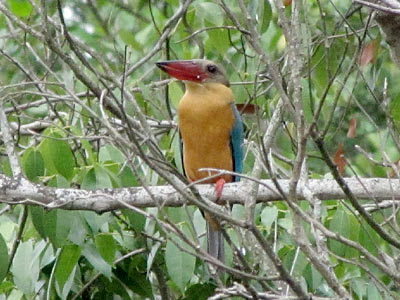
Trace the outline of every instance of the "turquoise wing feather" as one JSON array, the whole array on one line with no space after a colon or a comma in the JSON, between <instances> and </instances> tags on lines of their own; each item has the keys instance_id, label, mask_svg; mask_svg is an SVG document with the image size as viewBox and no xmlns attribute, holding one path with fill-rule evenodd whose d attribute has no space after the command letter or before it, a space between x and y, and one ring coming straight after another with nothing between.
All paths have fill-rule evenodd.
<instances>
[{"instance_id":1,"label":"turquoise wing feather","mask_svg":"<svg viewBox=\"0 0 400 300\"><path fill-rule=\"evenodd\" d=\"M242 173L243 169L243 149L244 135L243 122L240 115L239 111L237 109L235 104L232 104L232 107L235 119L235 122L231 132L230 139L232 154L234 170L233 171L237 173ZM234 176L234 180L235 182L240 180L240 176Z\"/></svg>"}]
</instances>

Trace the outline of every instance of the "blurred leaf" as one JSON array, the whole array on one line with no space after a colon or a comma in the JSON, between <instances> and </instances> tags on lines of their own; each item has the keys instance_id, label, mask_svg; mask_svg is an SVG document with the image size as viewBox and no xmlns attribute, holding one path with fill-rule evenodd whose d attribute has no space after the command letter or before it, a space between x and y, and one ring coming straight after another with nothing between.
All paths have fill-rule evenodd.
<instances>
[{"instance_id":1,"label":"blurred leaf","mask_svg":"<svg viewBox=\"0 0 400 300\"><path fill-rule=\"evenodd\" d=\"M196 12L196 17L200 20L206 20L212 24L216 26L219 26L223 25L223 21L224 19L223 14L220 8L216 3L208 2L200 2L198 1L193 3L193 6Z\"/></svg>"},{"instance_id":2,"label":"blurred leaf","mask_svg":"<svg viewBox=\"0 0 400 300\"><path fill-rule=\"evenodd\" d=\"M37 178L44 175L44 161L41 152L36 150L32 148L30 148L24 153L23 160L23 165L25 172L26 177L30 180L34 182L38 182L40 180Z\"/></svg>"},{"instance_id":3,"label":"blurred leaf","mask_svg":"<svg viewBox=\"0 0 400 300\"><path fill-rule=\"evenodd\" d=\"M367 294L367 290L368 284L364 281L360 279L356 278L352 280L351 281L351 287L352 289L358 297L358 299L365 299L365 297Z\"/></svg>"},{"instance_id":4,"label":"blurred leaf","mask_svg":"<svg viewBox=\"0 0 400 300\"><path fill-rule=\"evenodd\" d=\"M8 250L6 242L1 234L0 235L0 283L2 282L6 275L8 270L7 270L9 259ZM0 293L1 295L1 291Z\"/></svg>"},{"instance_id":5,"label":"blurred leaf","mask_svg":"<svg viewBox=\"0 0 400 300\"><path fill-rule=\"evenodd\" d=\"M346 168L347 163L344 152L343 147L343 143L339 143L337 150L334 156L333 160L337 167L338 168L338 172L343 176L345 171L345 166Z\"/></svg>"},{"instance_id":6,"label":"blurred leaf","mask_svg":"<svg viewBox=\"0 0 400 300\"><path fill-rule=\"evenodd\" d=\"M65 137L57 131L53 131L49 130L49 138L44 139L39 147L39 151L40 151L43 157L47 171L51 174L59 174L63 176L68 179L72 178L74 172L75 162L74 157L69 144L67 141L63 140Z\"/></svg>"},{"instance_id":7,"label":"blurred leaf","mask_svg":"<svg viewBox=\"0 0 400 300\"><path fill-rule=\"evenodd\" d=\"M359 231L359 237L358 242L365 248L373 255L375 256L379 256L379 254L380 250L378 249L379 245L379 241L381 241L380 237L375 230L374 230L367 224L363 224Z\"/></svg>"},{"instance_id":8,"label":"blurred leaf","mask_svg":"<svg viewBox=\"0 0 400 300\"><path fill-rule=\"evenodd\" d=\"M21 242L18 247L11 267L11 271L14 277L14 281L17 287L26 295L33 295L35 292L35 286L39 278L39 258L34 259L33 246L32 240L30 240L26 242Z\"/></svg>"},{"instance_id":9,"label":"blurred leaf","mask_svg":"<svg viewBox=\"0 0 400 300\"><path fill-rule=\"evenodd\" d=\"M190 286L185 292L185 297L181 300L205 300L212 296L217 286L214 284L209 282L207 283L198 283Z\"/></svg>"},{"instance_id":10,"label":"blurred leaf","mask_svg":"<svg viewBox=\"0 0 400 300\"><path fill-rule=\"evenodd\" d=\"M261 27L260 32L263 33L268 29L272 16L272 10L270 2L268 1L261 0L260 3L264 4L259 7L264 10L263 11L261 17Z\"/></svg>"},{"instance_id":11,"label":"blurred leaf","mask_svg":"<svg viewBox=\"0 0 400 300\"><path fill-rule=\"evenodd\" d=\"M315 269L311 263L307 265L304 273L304 277L305 277L307 282L310 287L310 291L312 292L317 290L321 285L323 281L323 279L320 273Z\"/></svg>"},{"instance_id":12,"label":"blurred leaf","mask_svg":"<svg viewBox=\"0 0 400 300\"><path fill-rule=\"evenodd\" d=\"M212 51L217 53L222 56L227 52L230 46L229 38L228 37L228 33L226 29L215 29L213 30L209 30L208 33L209 38L206 43L206 47Z\"/></svg>"},{"instance_id":13,"label":"blurred leaf","mask_svg":"<svg viewBox=\"0 0 400 300\"><path fill-rule=\"evenodd\" d=\"M366 65L375 61L377 55L379 43L378 45L377 41L370 41L364 46L361 52L360 61L360 65L361 67L366 66Z\"/></svg>"},{"instance_id":14,"label":"blurred leaf","mask_svg":"<svg viewBox=\"0 0 400 300\"><path fill-rule=\"evenodd\" d=\"M134 49L139 51L142 50L143 46L143 45L137 42L133 33L133 32L130 31L126 29L120 29L118 33L121 39L125 44L129 45Z\"/></svg>"},{"instance_id":15,"label":"blurred leaf","mask_svg":"<svg viewBox=\"0 0 400 300\"><path fill-rule=\"evenodd\" d=\"M181 99L183 95L183 91L181 86L177 81L173 81L168 85L169 87L168 92L169 90L169 98L174 108L177 108L180 100Z\"/></svg>"},{"instance_id":16,"label":"blurred leaf","mask_svg":"<svg viewBox=\"0 0 400 300\"><path fill-rule=\"evenodd\" d=\"M58 258L57 263L55 270L55 277L61 289L63 288L69 277L71 273L76 266L81 254L81 248L76 245L71 244L63 246Z\"/></svg>"},{"instance_id":17,"label":"blurred leaf","mask_svg":"<svg viewBox=\"0 0 400 300\"><path fill-rule=\"evenodd\" d=\"M273 222L275 222L277 218L278 214L278 209L274 206L267 206L262 210L261 217L261 221L264 226L269 230Z\"/></svg>"},{"instance_id":18,"label":"blurred leaf","mask_svg":"<svg viewBox=\"0 0 400 300\"><path fill-rule=\"evenodd\" d=\"M126 159L122 152L117 148L114 145L108 144L100 148L99 153L99 161L101 162L105 162L110 161L118 163L123 163L127 160Z\"/></svg>"},{"instance_id":19,"label":"blurred leaf","mask_svg":"<svg viewBox=\"0 0 400 300\"><path fill-rule=\"evenodd\" d=\"M134 174L130 167L126 165L120 172L119 176L121 180L121 187L127 187L138 186L139 184L139 183L136 176Z\"/></svg>"},{"instance_id":20,"label":"blurred leaf","mask_svg":"<svg viewBox=\"0 0 400 300\"><path fill-rule=\"evenodd\" d=\"M83 179L81 186L84 189L88 189L88 190L92 189L105 188L112 188L112 183L107 171L101 166L97 164L94 168L90 168L90 169L86 174Z\"/></svg>"},{"instance_id":21,"label":"blurred leaf","mask_svg":"<svg viewBox=\"0 0 400 300\"><path fill-rule=\"evenodd\" d=\"M9 281L5 281L0 283L0 295L6 294L7 293L13 289L14 287L13 283Z\"/></svg>"},{"instance_id":22,"label":"blurred leaf","mask_svg":"<svg viewBox=\"0 0 400 300\"><path fill-rule=\"evenodd\" d=\"M180 137L178 132L174 132L174 135L172 141L171 147L173 151L174 155L174 159L175 165L178 171L182 174L184 173L183 168L182 149L182 145Z\"/></svg>"},{"instance_id":23,"label":"blurred leaf","mask_svg":"<svg viewBox=\"0 0 400 300\"><path fill-rule=\"evenodd\" d=\"M108 264L112 265L114 262L116 250L116 244L114 239L112 235L107 233L103 233L96 235L95 238L96 247L98 250L101 256Z\"/></svg>"},{"instance_id":24,"label":"blurred leaf","mask_svg":"<svg viewBox=\"0 0 400 300\"><path fill-rule=\"evenodd\" d=\"M85 244L83 251L83 255L96 270L100 272L105 276L108 278L110 278L112 274L111 271L111 267L101 256L94 245L92 244Z\"/></svg>"},{"instance_id":25,"label":"blurred leaf","mask_svg":"<svg viewBox=\"0 0 400 300\"><path fill-rule=\"evenodd\" d=\"M333 217L329 224L329 229L334 232L336 232L341 235L347 238L349 237L350 229L349 218L344 208L340 205L337 208L336 212ZM337 255L344 256L346 251L346 247L344 244L333 239L329 239L329 245L332 252L333 252Z\"/></svg>"},{"instance_id":26,"label":"blurred leaf","mask_svg":"<svg viewBox=\"0 0 400 300\"><path fill-rule=\"evenodd\" d=\"M236 104L236 106L238 110L241 114L254 114L256 111L257 108L258 110L262 109L255 104L245 103L247 104Z\"/></svg>"},{"instance_id":27,"label":"blurred leaf","mask_svg":"<svg viewBox=\"0 0 400 300\"><path fill-rule=\"evenodd\" d=\"M134 229L136 233L139 233L143 231L145 226L146 220L145 216L138 213L134 211L127 209L123 209L125 210L122 210L123 215L127 217L129 221L130 226Z\"/></svg>"},{"instance_id":28,"label":"blurred leaf","mask_svg":"<svg viewBox=\"0 0 400 300\"><path fill-rule=\"evenodd\" d=\"M9 295L7 296L7 300L24 300L23 297L24 296L23 292L17 289L13 289Z\"/></svg>"},{"instance_id":29,"label":"blurred leaf","mask_svg":"<svg viewBox=\"0 0 400 300\"><path fill-rule=\"evenodd\" d=\"M28 0L7 0L7 2L10 8L11 12L15 14L17 16L22 18L26 18L29 17L32 11L32 6Z\"/></svg>"},{"instance_id":30,"label":"blurred leaf","mask_svg":"<svg viewBox=\"0 0 400 300\"><path fill-rule=\"evenodd\" d=\"M45 249L41 254L40 263L40 269L42 269L53 262L56 258L54 254L55 254L53 248L51 244L47 243L48 242L44 240L40 241L44 243Z\"/></svg>"},{"instance_id":31,"label":"blurred leaf","mask_svg":"<svg viewBox=\"0 0 400 300\"><path fill-rule=\"evenodd\" d=\"M104 213L100 215L92 211L79 211L79 215L80 215L84 222L86 222L89 227L90 228L93 235L99 232L101 227L103 227L107 225L110 218L110 213Z\"/></svg>"},{"instance_id":32,"label":"blurred leaf","mask_svg":"<svg viewBox=\"0 0 400 300\"><path fill-rule=\"evenodd\" d=\"M119 279L134 292L143 297L142 299L148 298L153 300L152 289L150 282L146 276L146 271L143 272L139 269L133 266L133 262L132 260L129 267L129 271L126 271L122 268L118 266L115 272L114 272Z\"/></svg>"},{"instance_id":33,"label":"blurred leaf","mask_svg":"<svg viewBox=\"0 0 400 300\"><path fill-rule=\"evenodd\" d=\"M39 227L41 222L43 227L42 226L41 230L45 229L44 230L46 237L48 237L53 244L55 248L62 247L66 242L66 240L69 234L71 223L71 215L76 212L61 210L53 210L51 211L43 211L42 215L37 214L36 217L38 218L37 223ZM42 220L39 219L42 218Z\"/></svg>"},{"instance_id":34,"label":"blurred leaf","mask_svg":"<svg viewBox=\"0 0 400 300\"><path fill-rule=\"evenodd\" d=\"M349 129L348 127L347 137L350 138L355 138L356 136L357 123L357 119L356 118L352 118L349 123Z\"/></svg>"},{"instance_id":35,"label":"blurred leaf","mask_svg":"<svg viewBox=\"0 0 400 300\"><path fill-rule=\"evenodd\" d=\"M391 116L395 122L398 127L400 124L400 93L398 96L393 99L390 103L390 110Z\"/></svg>"},{"instance_id":36,"label":"blurred leaf","mask_svg":"<svg viewBox=\"0 0 400 300\"><path fill-rule=\"evenodd\" d=\"M283 0L283 3L285 7L287 7L291 5L292 4L292 0Z\"/></svg>"},{"instance_id":37,"label":"blurred leaf","mask_svg":"<svg viewBox=\"0 0 400 300\"><path fill-rule=\"evenodd\" d=\"M123 300L130 300L132 299L128 293L126 288L122 283L121 281L113 277L110 282L110 280L103 276L102 276L98 279L101 280L101 287L104 287L105 291L106 291L111 294L115 294L120 296ZM102 299L110 299L111 297L115 297L115 295L113 296L107 297L104 295L104 291L101 290L99 291L100 295L99 300Z\"/></svg>"},{"instance_id":38,"label":"blurred leaf","mask_svg":"<svg viewBox=\"0 0 400 300\"><path fill-rule=\"evenodd\" d=\"M24 111L28 114L26 115L28 115L34 118L42 118L46 117L49 112L49 109L47 104L44 104L37 107L32 107Z\"/></svg>"},{"instance_id":39,"label":"blurred leaf","mask_svg":"<svg viewBox=\"0 0 400 300\"><path fill-rule=\"evenodd\" d=\"M368 300L382 300L382 297L376 286L373 284L368 284L367 290Z\"/></svg>"},{"instance_id":40,"label":"blurred leaf","mask_svg":"<svg viewBox=\"0 0 400 300\"><path fill-rule=\"evenodd\" d=\"M64 177L60 175L54 175L51 180L48 182L48 186L52 187L63 188L70 188L70 184L65 177Z\"/></svg>"},{"instance_id":41,"label":"blurred leaf","mask_svg":"<svg viewBox=\"0 0 400 300\"><path fill-rule=\"evenodd\" d=\"M193 276L196 258L189 254L180 250L172 241L168 240L167 243L165 253L165 259L167 267L168 273L171 278L174 282L181 290L183 292L187 283L191 278ZM183 248L188 249L190 248L178 238L174 238L174 241Z\"/></svg>"},{"instance_id":42,"label":"blurred leaf","mask_svg":"<svg viewBox=\"0 0 400 300\"><path fill-rule=\"evenodd\" d=\"M32 222L35 228L38 232L42 238L47 238L47 235L43 224L45 211L43 207L37 206L29 206L29 211L31 216Z\"/></svg>"}]
</instances>

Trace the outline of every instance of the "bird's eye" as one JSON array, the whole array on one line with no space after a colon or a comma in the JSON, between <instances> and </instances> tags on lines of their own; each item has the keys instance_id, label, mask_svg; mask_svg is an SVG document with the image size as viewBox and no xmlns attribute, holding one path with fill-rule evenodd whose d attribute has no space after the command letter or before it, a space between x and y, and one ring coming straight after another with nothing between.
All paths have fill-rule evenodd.
<instances>
[{"instance_id":1,"label":"bird's eye","mask_svg":"<svg viewBox=\"0 0 400 300\"><path fill-rule=\"evenodd\" d=\"M209 65L208 64L207 69L210 73L215 73L217 71L217 67L214 65Z\"/></svg>"}]
</instances>

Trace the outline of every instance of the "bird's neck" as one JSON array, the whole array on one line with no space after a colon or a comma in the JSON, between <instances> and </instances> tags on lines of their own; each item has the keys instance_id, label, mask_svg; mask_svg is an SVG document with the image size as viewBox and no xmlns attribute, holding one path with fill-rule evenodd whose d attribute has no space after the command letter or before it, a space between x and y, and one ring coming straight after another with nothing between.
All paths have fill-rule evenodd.
<instances>
[{"instance_id":1,"label":"bird's neck","mask_svg":"<svg viewBox=\"0 0 400 300\"><path fill-rule=\"evenodd\" d=\"M213 99L213 101L220 102L232 103L234 98L232 90L224 84L215 82L200 83L190 82L185 82L186 91L185 95L191 95L194 99L198 99L195 101L201 101L201 99L208 100L211 96Z\"/></svg>"}]
</instances>

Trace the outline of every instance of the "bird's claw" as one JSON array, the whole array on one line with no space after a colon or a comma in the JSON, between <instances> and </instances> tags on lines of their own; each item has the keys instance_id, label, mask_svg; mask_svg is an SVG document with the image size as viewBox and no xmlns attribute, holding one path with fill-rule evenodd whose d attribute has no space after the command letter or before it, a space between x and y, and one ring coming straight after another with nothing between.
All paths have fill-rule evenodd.
<instances>
[{"instance_id":1,"label":"bird's claw","mask_svg":"<svg viewBox=\"0 0 400 300\"><path fill-rule=\"evenodd\" d=\"M216 203L219 204L223 189L226 182L223 178L219 178L216 183L215 191L216 193Z\"/></svg>"}]
</instances>

